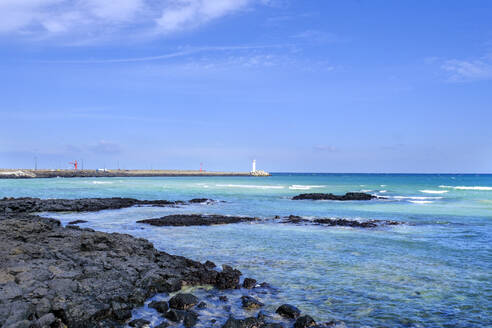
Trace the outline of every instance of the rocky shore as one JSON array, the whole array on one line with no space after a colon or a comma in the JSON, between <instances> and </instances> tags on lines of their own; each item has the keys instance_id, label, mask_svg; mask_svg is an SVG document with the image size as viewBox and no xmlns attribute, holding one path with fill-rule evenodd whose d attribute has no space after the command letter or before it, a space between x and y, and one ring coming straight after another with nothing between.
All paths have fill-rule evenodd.
<instances>
[{"instance_id":1,"label":"rocky shore","mask_svg":"<svg viewBox=\"0 0 492 328\"><path fill-rule=\"evenodd\" d=\"M196 199L185 202L171 202L163 200L147 201L125 198L97 198L69 200L65 199L5 198L0 200L0 286L0 327L10 328L63 327L77 328L96 327L151 327L150 322L142 318L133 318L132 310L143 305L149 298L157 294L179 292L183 287L212 285L216 291L241 290L241 296L230 305L224 305L218 319L209 319L200 312L208 306L206 301L185 293L178 294L165 301L153 301L147 304L163 317L155 327L180 326L191 327L197 325L204 327L240 328L317 327L346 327L342 322L317 323L309 315L303 314L294 305L284 304L278 307L276 313L269 313L261 309L266 305L257 297L270 287L265 283L259 284L252 278L241 279L241 272L225 265L220 268L210 261L202 263L156 250L150 242L126 234L98 232L87 228L83 229L74 225L84 220L75 221L63 228L60 221L31 214L38 211L95 211L105 209L115 209L133 206L170 206L192 203L210 203L210 199ZM166 222L175 225L233 223L254 221L258 218L211 215L176 215L164 217ZM230 311L231 306L241 306L248 315L236 318ZM218 298L225 303L229 301L225 294Z\"/></svg>"},{"instance_id":2,"label":"rocky shore","mask_svg":"<svg viewBox=\"0 0 492 328\"><path fill-rule=\"evenodd\" d=\"M130 198L122 198L118 197L110 198L93 198L71 199L45 199L25 197L26 198L4 198L0 199L0 213L21 213L44 212L84 212L126 208L134 206L149 206L162 207L191 204L192 203L213 203L213 200L202 198L185 201L151 200L141 200Z\"/></svg>"},{"instance_id":3,"label":"rocky shore","mask_svg":"<svg viewBox=\"0 0 492 328\"><path fill-rule=\"evenodd\" d=\"M157 251L150 242L127 235L114 233L110 234L71 226L63 228L57 220L26 214L15 214L0 219L0 311L0 327L46 327L56 323L60 326L76 327L96 327L121 326L123 322L131 317L131 309L140 304L155 293L179 291L185 285L212 285L219 289L237 288L242 273L225 265L220 272L213 269L215 265L209 262L204 264L181 257Z\"/></svg>"}]
</instances>

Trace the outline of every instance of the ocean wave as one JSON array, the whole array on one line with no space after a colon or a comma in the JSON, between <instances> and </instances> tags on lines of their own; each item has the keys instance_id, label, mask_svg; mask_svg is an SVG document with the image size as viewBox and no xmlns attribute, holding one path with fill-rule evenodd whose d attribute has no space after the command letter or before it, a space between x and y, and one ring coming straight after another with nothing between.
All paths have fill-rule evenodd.
<instances>
[{"instance_id":1,"label":"ocean wave","mask_svg":"<svg viewBox=\"0 0 492 328\"><path fill-rule=\"evenodd\" d=\"M443 194L449 192L446 190L418 190L422 193L433 194Z\"/></svg>"},{"instance_id":2,"label":"ocean wave","mask_svg":"<svg viewBox=\"0 0 492 328\"><path fill-rule=\"evenodd\" d=\"M441 185L440 188L448 188L458 190L471 190L488 191L492 191L492 187L486 186L451 186Z\"/></svg>"},{"instance_id":3,"label":"ocean wave","mask_svg":"<svg viewBox=\"0 0 492 328\"><path fill-rule=\"evenodd\" d=\"M361 192L368 193L374 191L370 189L363 189L359 191Z\"/></svg>"},{"instance_id":4,"label":"ocean wave","mask_svg":"<svg viewBox=\"0 0 492 328\"><path fill-rule=\"evenodd\" d=\"M386 190L380 190L379 193L385 193L388 191Z\"/></svg>"},{"instance_id":5,"label":"ocean wave","mask_svg":"<svg viewBox=\"0 0 492 328\"><path fill-rule=\"evenodd\" d=\"M308 190L314 188L323 188L327 186L323 185L292 185L288 187L290 188L288 189L295 190Z\"/></svg>"},{"instance_id":6,"label":"ocean wave","mask_svg":"<svg viewBox=\"0 0 492 328\"><path fill-rule=\"evenodd\" d=\"M275 186L271 185L250 185L232 184L216 184L217 187L237 188L259 189L282 189L285 187L276 185Z\"/></svg>"},{"instance_id":7,"label":"ocean wave","mask_svg":"<svg viewBox=\"0 0 492 328\"><path fill-rule=\"evenodd\" d=\"M444 198L442 197L436 197L412 196L388 196L388 198L390 198L400 200L421 200L419 201L426 200L436 200Z\"/></svg>"},{"instance_id":8,"label":"ocean wave","mask_svg":"<svg viewBox=\"0 0 492 328\"><path fill-rule=\"evenodd\" d=\"M92 181L92 184L111 184L114 182L106 181Z\"/></svg>"},{"instance_id":9,"label":"ocean wave","mask_svg":"<svg viewBox=\"0 0 492 328\"><path fill-rule=\"evenodd\" d=\"M421 200L411 200L408 202L416 204L427 204L434 203L433 201Z\"/></svg>"}]
</instances>

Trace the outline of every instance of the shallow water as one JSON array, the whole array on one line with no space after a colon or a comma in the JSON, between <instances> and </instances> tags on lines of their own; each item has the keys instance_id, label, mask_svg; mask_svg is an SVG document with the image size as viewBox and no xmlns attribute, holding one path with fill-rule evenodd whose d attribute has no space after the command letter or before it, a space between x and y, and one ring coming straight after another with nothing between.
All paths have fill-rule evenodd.
<instances>
[{"instance_id":1,"label":"shallow water","mask_svg":"<svg viewBox=\"0 0 492 328\"><path fill-rule=\"evenodd\" d=\"M244 274L277 287L278 291L267 303L272 310L283 301L292 303L319 320L341 319L351 326L369 325L376 327L483 327L492 325L492 175L296 174L277 174L267 178L231 177L181 178L96 178L11 180L0 180L0 196L22 196L68 198L121 196L148 199L186 200L197 197L206 197L226 201L209 205L195 205L178 208L161 208L143 207L93 213L63 213L49 214L65 223L74 219L83 219L90 222L80 225L104 231L124 232L151 240L158 249L202 261L211 260L219 264L228 263L240 269ZM286 225L270 222L203 227L155 227L136 224L137 219L156 217L177 213L217 213L256 216L263 218L291 214L314 217L341 217L355 219L388 219L408 222L404 225L371 229ZM363 191L383 196L389 199L368 202L294 201L290 197L303 192L331 192L341 194L349 191ZM147 315L156 315L151 310Z\"/></svg>"}]
</instances>

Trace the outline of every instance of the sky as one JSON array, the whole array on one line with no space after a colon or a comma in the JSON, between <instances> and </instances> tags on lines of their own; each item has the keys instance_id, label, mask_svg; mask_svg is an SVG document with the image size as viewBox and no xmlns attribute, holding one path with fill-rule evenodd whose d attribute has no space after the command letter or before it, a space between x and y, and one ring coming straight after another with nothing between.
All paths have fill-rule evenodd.
<instances>
[{"instance_id":1,"label":"sky","mask_svg":"<svg viewBox=\"0 0 492 328\"><path fill-rule=\"evenodd\" d=\"M206 170L248 171L256 158L258 168L274 172L324 172L483 173L492 172L492 1L456 1L306 0L0 0L0 168L33 168L36 159L38 168L70 168L69 161L84 161L84 168L159 169L198 169L201 162Z\"/></svg>"}]
</instances>

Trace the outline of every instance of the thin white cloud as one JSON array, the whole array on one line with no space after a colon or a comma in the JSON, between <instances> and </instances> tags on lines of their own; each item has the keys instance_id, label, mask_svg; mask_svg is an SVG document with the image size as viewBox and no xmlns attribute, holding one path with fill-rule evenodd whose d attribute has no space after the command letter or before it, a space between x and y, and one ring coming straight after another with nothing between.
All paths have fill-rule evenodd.
<instances>
[{"instance_id":1,"label":"thin white cloud","mask_svg":"<svg viewBox=\"0 0 492 328\"><path fill-rule=\"evenodd\" d=\"M161 17L156 20L158 26L160 30L167 33L185 29L203 24L217 18L237 11L245 8L252 0L217 0L213 1L207 0L176 0L169 3L169 4L163 11Z\"/></svg>"},{"instance_id":2,"label":"thin white cloud","mask_svg":"<svg viewBox=\"0 0 492 328\"><path fill-rule=\"evenodd\" d=\"M168 53L166 54L151 56L124 58L95 59L87 60L67 60L45 61L39 61L45 63L87 64L98 64L121 63L144 62L156 61L184 57L200 53L222 52L233 51L242 51L266 49L283 48L289 47L289 45L277 44L279 45L255 45L233 46L224 46L202 47L195 47Z\"/></svg>"},{"instance_id":3,"label":"thin white cloud","mask_svg":"<svg viewBox=\"0 0 492 328\"><path fill-rule=\"evenodd\" d=\"M120 0L116 1L98 0L75 1L71 0L0 0L0 35L25 35L35 38L42 38L56 36L90 35L100 37L100 33L128 33L129 28L136 34L148 35L167 34L194 28L227 15L244 10L255 4L267 4L268 0L165 0L161 1L145 0Z\"/></svg>"},{"instance_id":4,"label":"thin white cloud","mask_svg":"<svg viewBox=\"0 0 492 328\"><path fill-rule=\"evenodd\" d=\"M477 60L447 60L442 63L441 68L449 74L449 80L453 82L462 82L483 80L487 80L492 79L492 61L488 60L486 56L481 59Z\"/></svg>"}]
</instances>

